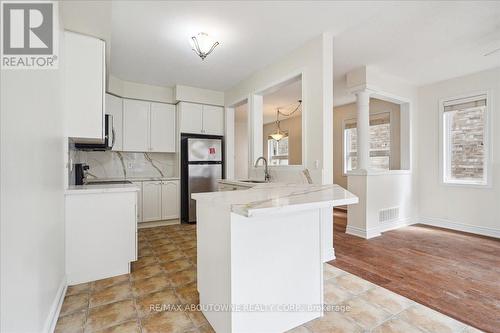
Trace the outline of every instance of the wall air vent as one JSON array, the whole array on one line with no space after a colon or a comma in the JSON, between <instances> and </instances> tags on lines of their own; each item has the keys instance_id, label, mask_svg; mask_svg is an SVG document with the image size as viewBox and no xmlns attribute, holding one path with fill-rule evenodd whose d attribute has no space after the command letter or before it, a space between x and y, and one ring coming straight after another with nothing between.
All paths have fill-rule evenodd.
<instances>
[{"instance_id":1,"label":"wall air vent","mask_svg":"<svg viewBox=\"0 0 500 333\"><path fill-rule=\"evenodd\" d=\"M399 218L399 207L394 207L385 209L379 211L379 222L386 222L395 220Z\"/></svg>"}]
</instances>

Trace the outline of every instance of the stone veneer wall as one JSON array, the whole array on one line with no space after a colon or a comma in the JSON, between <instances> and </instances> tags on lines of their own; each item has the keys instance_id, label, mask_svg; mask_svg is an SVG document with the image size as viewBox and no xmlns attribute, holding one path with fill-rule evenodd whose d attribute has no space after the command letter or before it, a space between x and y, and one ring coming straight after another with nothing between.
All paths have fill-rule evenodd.
<instances>
[{"instance_id":1,"label":"stone veneer wall","mask_svg":"<svg viewBox=\"0 0 500 333\"><path fill-rule=\"evenodd\" d=\"M483 179L484 151L484 147L483 143L484 137L484 117L485 107L477 107L477 108L453 111L451 122L451 176L456 179Z\"/></svg>"},{"instance_id":2,"label":"stone veneer wall","mask_svg":"<svg viewBox=\"0 0 500 333\"><path fill-rule=\"evenodd\" d=\"M390 170L390 124L378 124L380 125L370 126L370 167L377 169ZM351 133L350 148L351 153L356 153L357 149L357 132L356 128L353 128ZM351 165L352 169L357 168L357 156L352 156Z\"/></svg>"}]
</instances>

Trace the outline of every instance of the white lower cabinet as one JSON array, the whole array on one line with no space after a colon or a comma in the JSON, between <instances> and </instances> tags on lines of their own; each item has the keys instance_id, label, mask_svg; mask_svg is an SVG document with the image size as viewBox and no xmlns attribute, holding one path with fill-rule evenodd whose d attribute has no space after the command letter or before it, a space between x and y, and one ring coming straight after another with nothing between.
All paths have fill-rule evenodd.
<instances>
[{"instance_id":1,"label":"white lower cabinet","mask_svg":"<svg viewBox=\"0 0 500 333\"><path fill-rule=\"evenodd\" d=\"M178 186L179 182L177 181L162 181L162 218L163 220L179 218L179 190Z\"/></svg>"},{"instance_id":2,"label":"white lower cabinet","mask_svg":"<svg viewBox=\"0 0 500 333\"><path fill-rule=\"evenodd\" d=\"M142 200L139 204L139 210L142 210L138 217L138 222L146 222L162 220L176 219L180 217L179 210L180 205L179 196L179 180L166 180L162 181L142 181Z\"/></svg>"},{"instance_id":3,"label":"white lower cabinet","mask_svg":"<svg viewBox=\"0 0 500 333\"><path fill-rule=\"evenodd\" d=\"M136 189L127 189L122 192L118 191L108 192L97 192L81 189L65 195L65 234L66 244L65 251L66 275L68 286L130 273L130 262L137 260L136 217Z\"/></svg>"},{"instance_id":4,"label":"white lower cabinet","mask_svg":"<svg viewBox=\"0 0 500 333\"><path fill-rule=\"evenodd\" d=\"M162 212L161 191L162 193L161 185L161 181L149 181L143 182L142 193L142 222L155 221L162 219Z\"/></svg>"},{"instance_id":5,"label":"white lower cabinet","mask_svg":"<svg viewBox=\"0 0 500 333\"><path fill-rule=\"evenodd\" d=\"M140 222L142 221L142 190L143 182L139 181L137 182L133 182L133 184L137 186L139 189L139 191L137 193L137 207L136 211L137 215L137 221Z\"/></svg>"}]
</instances>

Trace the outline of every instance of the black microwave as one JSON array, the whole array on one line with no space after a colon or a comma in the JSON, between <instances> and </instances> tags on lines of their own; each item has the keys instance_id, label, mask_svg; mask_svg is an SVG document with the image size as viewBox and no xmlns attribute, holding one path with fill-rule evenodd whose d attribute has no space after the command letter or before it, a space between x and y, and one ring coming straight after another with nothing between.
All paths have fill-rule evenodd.
<instances>
[{"instance_id":1,"label":"black microwave","mask_svg":"<svg viewBox=\"0 0 500 333\"><path fill-rule=\"evenodd\" d=\"M113 127L113 116L106 114L104 121L104 139L102 142L92 143L81 143L75 142L75 148L80 150L84 150L101 151L111 150L114 144L115 140L115 135Z\"/></svg>"}]
</instances>

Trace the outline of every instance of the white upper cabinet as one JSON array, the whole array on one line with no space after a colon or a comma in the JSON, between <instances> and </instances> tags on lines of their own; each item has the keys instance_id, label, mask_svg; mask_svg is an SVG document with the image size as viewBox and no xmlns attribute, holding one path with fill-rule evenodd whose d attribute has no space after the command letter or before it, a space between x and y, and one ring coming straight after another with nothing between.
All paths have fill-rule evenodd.
<instances>
[{"instance_id":1,"label":"white upper cabinet","mask_svg":"<svg viewBox=\"0 0 500 333\"><path fill-rule=\"evenodd\" d=\"M176 114L174 105L159 103L151 103L150 118L150 150L154 152L176 152Z\"/></svg>"},{"instance_id":2,"label":"white upper cabinet","mask_svg":"<svg viewBox=\"0 0 500 333\"><path fill-rule=\"evenodd\" d=\"M168 104L134 100L124 99L123 104L123 151L154 152L176 152L176 117L175 106Z\"/></svg>"},{"instance_id":3,"label":"white upper cabinet","mask_svg":"<svg viewBox=\"0 0 500 333\"><path fill-rule=\"evenodd\" d=\"M146 152L150 151L150 139L149 135L150 113L150 103L143 101L124 99L123 102L123 150L127 151Z\"/></svg>"},{"instance_id":4,"label":"white upper cabinet","mask_svg":"<svg viewBox=\"0 0 500 333\"><path fill-rule=\"evenodd\" d=\"M203 105L203 111L202 115L203 125L203 134L218 135L224 135L224 110L222 107L206 105Z\"/></svg>"},{"instance_id":5,"label":"white upper cabinet","mask_svg":"<svg viewBox=\"0 0 500 333\"><path fill-rule=\"evenodd\" d=\"M66 126L67 130L66 135L73 138L90 139L89 141L102 140L104 137L104 112L105 76L105 44L102 40L92 37L71 32L65 31L64 36L65 57L64 66L64 96L65 110L67 122Z\"/></svg>"},{"instance_id":6,"label":"white upper cabinet","mask_svg":"<svg viewBox=\"0 0 500 333\"><path fill-rule=\"evenodd\" d=\"M175 180L170 181L162 181L162 218L163 220L179 218L180 214L179 213L179 181Z\"/></svg>"},{"instance_id":7,"label":"white upper cabinet","mask_svg":"<svg viewBox=\"0 0 500 333\"><path fill-rule=\"evenodd\" d=\"M197 104L184 102L179 103L180 131L182 133L196 133L203 134L202 129L202 118L203 107L201 104Z\"/></svg>"},{"instance_id":8,"label":"white upper cabinet","mask_svg":"<svg viewBox=\"0 0 500 333\"><path fill-rule=\"evenodd\" d=\"M206 105L184 102L180 102L178 106L180 121L180 132L183 133L203 134L218 135L224 135L224 111L223 107Z\"/></svg>"},{"instance_id":9,"label":"white upper cabinet","mask_svg":"<svg viewBox=\"0 0 500 333\"><path fill-rule=\"evenodd\" d=\"M106 94L105 98L106 104L106 114L113 116L113 132L114 142L112 150L115 151L123 151L123 104L122 99L113 95Z\"/></svg>"}]
</instances>

